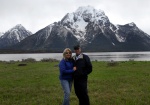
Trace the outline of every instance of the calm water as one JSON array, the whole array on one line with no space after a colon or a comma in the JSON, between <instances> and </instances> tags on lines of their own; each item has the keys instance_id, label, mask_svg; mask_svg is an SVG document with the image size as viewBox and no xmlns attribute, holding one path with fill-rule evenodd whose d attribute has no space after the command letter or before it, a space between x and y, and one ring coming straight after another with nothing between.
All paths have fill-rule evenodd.
<instances>
[{"instance_id":1,"label":"calm water","mask_svg":"<svg viewBox=\"0 0 150 105\"><path fill-rule=\"evenodd\" d=\"M84 53L88 55L89 55L90 58L93 62L94 60L101 61L112 61L110 60L119 61L127 61L131 60L140 61L150 61L150 52L98 52L94 53ZM17 61L17 60L21 61L22 59L33 58L37 60L38 61L44 58L53 58L59 60L63 59L62 58L62 53L38 53L36 54L0 54L0 60L3 61L8 61L12 60Z\"/></svg>"}]
</instances>

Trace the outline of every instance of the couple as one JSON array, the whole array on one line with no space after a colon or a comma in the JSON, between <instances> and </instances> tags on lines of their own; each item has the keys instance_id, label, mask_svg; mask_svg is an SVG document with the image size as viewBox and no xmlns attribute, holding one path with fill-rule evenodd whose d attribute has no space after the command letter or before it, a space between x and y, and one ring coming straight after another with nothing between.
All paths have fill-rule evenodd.
<instances>
[{"instance_id":1,"label":"couple","mask_svg":"<svg viewBox=\"0 0 150 105\"><path fill-rule=\"evenodd\" d=\"M89 100L87 88L87 84L88 74L92 72L92 65L90 60L88 56L84 54L81 53L81 49L79 45L76 46L74 46L74 50L76 54L76 55L72 57L72 53L70 49L68 48L65 49L63 53L63 57L64 57L60 62L59 64L60 76L59 75L60 80L64 93L64 98L63 105L69 105L70 95L72 84L74 79L74 85L75 93L79 100L79 105L90 105Z\"/></svg>"}]
</instances>

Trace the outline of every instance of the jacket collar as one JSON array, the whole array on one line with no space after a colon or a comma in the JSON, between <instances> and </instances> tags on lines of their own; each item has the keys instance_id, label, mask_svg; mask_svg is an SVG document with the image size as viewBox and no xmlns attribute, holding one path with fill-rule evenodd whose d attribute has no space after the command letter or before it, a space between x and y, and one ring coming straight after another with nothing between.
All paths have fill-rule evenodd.
<instances>
[{"instance_id":1,"label":"jacket collar","mask_svg":"<svg viewBox=\"0 0 150 105\"><path fill-rule=\"evenodd\" d=\"M83 54L81 52L81 54L77 56L78 55L74 55L73 58L74 60L83 59Z\"/></svg>"}]
</instances>

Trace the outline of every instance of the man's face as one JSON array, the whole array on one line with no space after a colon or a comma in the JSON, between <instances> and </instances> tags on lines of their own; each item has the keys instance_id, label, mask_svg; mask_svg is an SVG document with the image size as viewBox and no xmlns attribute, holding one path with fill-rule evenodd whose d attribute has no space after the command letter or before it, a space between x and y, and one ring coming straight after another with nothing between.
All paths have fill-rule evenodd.
<instances>
[{"instance_id":1,"label":"man's face","mask_svg":"<svg viewBox=\"0 0 150 105\"><path fill-rule=\"evenodd\" d=\"M80 48L76 50L74 50L77 55L79 55L81 52L81 48Z\"/></svg>"}]
</instances>

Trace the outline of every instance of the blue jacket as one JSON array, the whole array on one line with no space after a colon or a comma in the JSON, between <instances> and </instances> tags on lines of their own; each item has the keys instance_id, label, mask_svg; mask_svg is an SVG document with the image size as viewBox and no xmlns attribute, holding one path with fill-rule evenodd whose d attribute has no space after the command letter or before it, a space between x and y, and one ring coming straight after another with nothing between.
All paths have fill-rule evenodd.
<instances>
[{"instance_id":1,"label":"blue jacket","mask_svg":"<svg viewBox=\"0 0 150 105\"><path fill-rule=\"evenodd\" d=\"M68 80L73 79L73 71L74 73L73 67L74 63L73 65L73 60L68 60L62 59L59 64L60 75L59 78L61 80Z\"/></svg>"}]
</instances>

